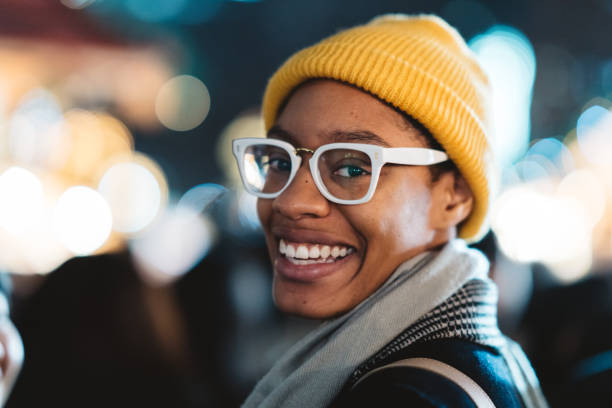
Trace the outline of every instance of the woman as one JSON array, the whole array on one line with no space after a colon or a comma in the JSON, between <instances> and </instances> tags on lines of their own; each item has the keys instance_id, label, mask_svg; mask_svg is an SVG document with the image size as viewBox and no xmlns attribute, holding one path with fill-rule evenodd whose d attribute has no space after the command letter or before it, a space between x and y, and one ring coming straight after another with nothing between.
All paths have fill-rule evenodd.
<instances>
[{"instance_id":1,"label":"woman","mask_svg":"<svg viewBox=\"0 0 612 408\"><path fill-rule=\"evenodd\" d=\"M274 297L276 305L286 313L326 321L292 348L257 385L244 403L244 407L407 406L544 406L536 380L523 354L499 332L496 322L496 287L487 277L488 263L482 254L465 246L465 241L477 241L487 230L486 220L495 183L488 138L489 86L485 75L457 31L436 16L385 15L364 25L345 30L293 55L271 78L264 96L263 113L269 138L235 140L234 150L246 190L258 196L258 211L274 268Z\"/></svg>"}]
</instances>

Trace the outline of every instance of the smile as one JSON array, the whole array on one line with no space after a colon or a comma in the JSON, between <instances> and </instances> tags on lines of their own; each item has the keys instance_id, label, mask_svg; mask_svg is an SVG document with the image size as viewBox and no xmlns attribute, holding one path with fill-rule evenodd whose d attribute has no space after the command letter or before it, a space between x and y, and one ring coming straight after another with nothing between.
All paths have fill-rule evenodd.
<instances>
[{"instance_id":1,"label":"smile","mask_svg":"<svg viewBox=\"0 0 612 408\"><path fill-rule=\"evenodd\" d=\"M349 255L355 251L351 247L335 245L333 246L322 244L285 242L282 238L279 241L279 252L286 257L287 260L296 265L306 265L322 263L332 263Z\"/></svg>"}]
</instances>

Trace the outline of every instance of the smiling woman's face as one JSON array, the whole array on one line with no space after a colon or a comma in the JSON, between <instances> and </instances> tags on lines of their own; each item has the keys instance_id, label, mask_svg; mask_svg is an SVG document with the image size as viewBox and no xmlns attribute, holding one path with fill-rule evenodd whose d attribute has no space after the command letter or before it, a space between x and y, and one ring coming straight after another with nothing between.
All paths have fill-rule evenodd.
<instances>
[{"instance_id":1,"label":"smiling woman's face","mask_svg":"<svg viewBox=\"0 0 612 408\"><path fill-rule=\"evenodd\" d=\"M282 194L274 199L258 199L258 210L274 269L274 298L277 305L283 312L313 318L328 318L348 311L376 290L402 262L448 239L448 230L443 209L447 207L448 194L447 183L432 183L428 168L420 166L384 165L374 196L369 202L357 205L343 205L332 203L322 196L313 182L306 155L295 178ZM297 147L315 149L324 144L335 142L376 143L388 147L426 147L425 142L417 130L407 125L401 115L371 95L349 86L329 80L319 80L306 83L292 95L268 136L285 140ZM376 135L383 141L375 142L342 138L337 135L363 134L367 132ZM291 256L293 251L301 252L301 259L308 250L309 260L299 260Z\"/></svg>"}]
</instances>

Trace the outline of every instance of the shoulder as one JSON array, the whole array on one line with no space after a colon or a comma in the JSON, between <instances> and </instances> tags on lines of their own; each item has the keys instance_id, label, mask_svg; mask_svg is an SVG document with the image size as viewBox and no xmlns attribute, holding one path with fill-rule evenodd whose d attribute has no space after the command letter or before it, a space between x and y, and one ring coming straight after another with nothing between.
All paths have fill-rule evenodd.
<instances>
[{"instance_id":1,"label":"shoulder","mask_svg":"<svg viewBox=\"0 0 612 408\"><path fill-rule=\"evenodd\" d=\"M340 407L354 407L378 405L388 407L404 406L419 407L472 407L476 406L466 391L454 381L443 375L427 369L399 364L373 372L351 389L344 391L338 401ZM464 340L447 339L433 341L411 347L392 356L394 361L417 357L436 360L456 369L476 383L498 407L522 407L521 401L503 357L495 349Z\"/></svg>"},{"instance_id":2,"label":"shoulder","mask_svg":"<svg viewBox=\"0 0 612 408\"><path fill-rule=\"evenodd\" d=\"M374 406L389 407L416 407L420 408L441 407L451 407L472 408L476 406L462 388L452 381L434 372L416 367L397 365L374 372L360 382L340 400L337 407L370 407Z\"/></svg>"}]
</instances>

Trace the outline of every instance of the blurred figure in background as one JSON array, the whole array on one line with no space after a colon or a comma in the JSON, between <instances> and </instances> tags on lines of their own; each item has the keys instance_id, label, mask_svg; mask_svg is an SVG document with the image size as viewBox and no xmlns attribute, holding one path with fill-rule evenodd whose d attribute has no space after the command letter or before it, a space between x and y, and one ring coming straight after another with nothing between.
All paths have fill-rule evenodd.
<instances>
[{"instance_id":1,"label":"blurred figure in background","mask_svg":"<svg viewBox=\"0 0 612 408\"><path fill-rule=\"evenodd\" d=\"M22 373L8 402L7 407L51 406L56 407L172 407L222 406L231 398L221 375L219 342L223 340L227 317L217 312L224 304L221 279L223 274L213 255L195 268L179 282L171 285L156 285L145 282L130 253L124 251L119 253L72 259L48 276L15 310L16 318L23 332L27 355ZM214 336L210 334L211 326L215 328Z\"/></svg>"},{"instance_id":2,"label":"blurred figure in background","mask_svg":"<svg viewBox=\"0 0 612 408\"><path fill-rule=\"evenodd\" d=\"M15 327L11 319L9 311L9 292L10 280L6 274L0 272L0 406L4 406L4 404L8 398L21 369L24 357L24 349L20 334Z\"/></svg>"},{"instance_id":3,"label":"blurred figure in background","mask_svg":"<svg viewBox=\"0 0 612 408\"><path fill-rule=\"evenodd\" d=\"M541 265L534 265L535 290L520 327L519 335L524 339L523 343L533 362L538 368L543 388L553 407L573 407L582 405L592 407L608 407L612 406L612 339L612 274L609 269L597 270L590 276L568 285L556 285L548 270Z\"/></svg>"}]
</instances>

